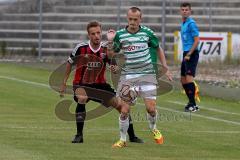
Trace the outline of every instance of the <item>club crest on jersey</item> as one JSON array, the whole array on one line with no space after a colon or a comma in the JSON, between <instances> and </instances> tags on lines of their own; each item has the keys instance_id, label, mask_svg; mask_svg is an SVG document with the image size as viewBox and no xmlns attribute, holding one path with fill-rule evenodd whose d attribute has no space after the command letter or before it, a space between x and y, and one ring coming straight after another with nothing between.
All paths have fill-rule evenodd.
<instances>
[{"instance_id":1,"label":"club crest on jersey","mask_svg":"<svg viewBox=\"0 0 240 160\"><path fill-rule=\"evenodd\" d=\"M149 41L149 37L143 36L144 37L140 37L139 40L142 42L148 42Z\"/></svg>"},{"instance_id":2,"label":"club crest on jersey","mask_svg":"<svg viewBox=\"0 0 240 160\"><path fill-rule=\"evenodd\" d=\"M89 56L90 55L86 54L85 53L84 58L89 58Z\"/></svg>"}]
</instances>

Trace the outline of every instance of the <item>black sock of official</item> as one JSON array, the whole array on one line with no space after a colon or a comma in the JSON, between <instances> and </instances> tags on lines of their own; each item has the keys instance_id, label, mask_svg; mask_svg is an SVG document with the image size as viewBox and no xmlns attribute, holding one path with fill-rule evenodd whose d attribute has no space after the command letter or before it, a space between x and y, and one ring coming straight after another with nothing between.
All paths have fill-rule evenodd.
<instances>
[{"instance_id":1,"label":"black sock of official","mask_svg":"<svg viewBox=\"0 0 240 160\"><path fill-rule=\"evenodd\" d=\"M195 98L195 86L193 82L191 82L187 84L188 92L189 100L191 104L196 105Z\"/></svg>"},{"instance_id":2,"label":"black sock of official","mask_svg":"<svg viewBox=\"0 0 240 160\"><path fill-rule=\"evenodd\" d=\"M76 112L76 123L77 131L77 135L81 135L83 134L84 120L85 122L86 113L85 104L79 104L78 102L76 109L75 114Z\"/></svg>"},{"instance_id":3,"label":"black sock of official","mask_svg":"<svg viewBox=\"0 0 240 160\"><path fill-rule=\"evenodd\" d=\"M130 114L129 117L129 127L127 131L130 139L133 139L135 136L133 125L133 124Z\"/></svg>"},{"instance_id":4,"label":"black sock of official","mask_svg":"<svg viewBox=\"0 0 240 160\"><path fill-rule=\"evenodd\" d=\"M189 88L188 90L188 84L182 84L182 86L184 89L187 96L189 100L190 103L190 98L188 92Z\"/></svg>"}]
</instances>

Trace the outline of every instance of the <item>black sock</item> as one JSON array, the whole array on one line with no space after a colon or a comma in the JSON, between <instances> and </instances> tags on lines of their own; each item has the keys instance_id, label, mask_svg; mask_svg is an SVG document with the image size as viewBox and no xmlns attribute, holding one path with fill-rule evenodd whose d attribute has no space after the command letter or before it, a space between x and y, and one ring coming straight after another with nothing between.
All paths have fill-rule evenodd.
<instances>
[{"instance_id":1,"label":"black sock","mask_svg":"<svg viewBox=\"0 0 240 160\"><path fill-rule=\"evenodd\" d=\"M186 84L187 90L187 94L189 98L189 102L194 105L196 105L195 98L195 86L193 82L188 83Z\"/></svg>"},{"instance_id":2,"label":"black sock","mask_svg":"<svg viewBox=\"0 0 240 160\"><path fill-rule=\"evenodd\" d=\"M127 131L129 136L129 139L133 139L135 136L133 125L133 124L130 114L129 116L129 127Z\"/></svg>"},{"instance_id":3,"label":"black sock","mask_svg":"<svg viewBox=\"0 0 240 160\"><path fill-rule=\"evenodd\" d=\"M182 86L184 89L187 96L189 100L188 104L189 102L190 104L190 100L188 92L188 85L186 84L182 84Z\"/></svg>"},{"instance_id":4,"label":"black sock","mask_svg":"<svg viewBox=\"0 0 240 160\"><path fill-rule=\"evenodd\" d=\"M81 135L83 134L84 120L85 122L86 113L85 104L79 104L78 102L76 109L75 114L76 112L76 123L77 131L77 135Z\"/></svg>"}]
</instances>

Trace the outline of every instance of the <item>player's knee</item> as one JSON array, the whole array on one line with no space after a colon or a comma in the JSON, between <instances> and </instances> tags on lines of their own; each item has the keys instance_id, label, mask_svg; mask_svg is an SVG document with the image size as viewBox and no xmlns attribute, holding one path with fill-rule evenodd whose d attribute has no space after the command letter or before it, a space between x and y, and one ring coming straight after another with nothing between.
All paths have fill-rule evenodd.
<instances>
[{"instance_id":1,"label":"player's knee","mask_svg":"<svg viewBox=\"0 0 240 160\"><path fill-rule=\"evenodd\" d=\"M187 75L186 78L186 83L190 83L193 82L193 76L191 75Z\"/></svg>"},{"instance_id":2,"label":"player's knee","mask_svg":"<svg viewBox=\"0 0 240 160\"><path fill-rule=\"evenodd\" d=\"M121 113L119 119L120 117L120 120L124 121L125 120L129 117L129 113L122 113L124 112Z\"/></svg>"},{"instance_id":3,"label":"player's knee","mask_svg":"<svg viewBox=\"0 0 240 160\"><path fill-rule=\"evenodd\" d=\"M147 112L151 115L155 115L156 113L156 101L150 101L152 102L148 102L147 107Z\"/></svg>"},{"instance_id":4,"label":"player's knee","mask_svg":"<svg viewBox=\"0 0 240 160\"><path fill-rule=\"evenodd\" d=\"M87 94L86 93L85 89L81 88L77 88L75 92L75 95L78 101L78 103L83 104L85 104L87 102L88 98Z\"/></svg>"},{"instance_id":5,"label":"player's knee","mask_svg":"<svg viewBox=\"0 0 240 160\"><path fill-rule=\"evenodd\" d=\"M129 113L130 107L127 103L121 100L121 98L117 97L115 97L113 102L112 100L113 104L112 102L114 108L116 109L121 113Z\"/></svg>"},{"instance_id":6,"label":"player's knee","mask_svg":"<svg viewBox=\"0 0 240 160\"><path fill-rule=\"evenodd\" d=\"M147 111L149 115L153 116L152 117L156 116L157 112L157 110L155 109L151 109L153 110L149 110Z\"/></svg>"},{"instance_id":7,"label":"player's knee","mask_svg":"<svg viewBox=\"0 0 240 160\"><path fill-rule=\"evenodd\" d=\"M156 114L156 109L154 108L150 108L146 111L152 116L155 116Z\"/></svg>"},{"instance_id":8,"label":"player's knee","mask_svg":"<svg viewBox=\"0 0 240 160\"><path fill-rule=\"evenodd\" d=\"M153 110L154 109L155 111L156 105L156 100L148 100L150 101L145 101L145 105L146 105L148 109Z\"/></svg>"},{"instance_id":9,"label":"player's knee","mask_svg":"<svg viewBox=\"0 0 240 160\"><path fill-rule=\"evenodd\" d=\"M121 113L128 114L130 111L130 106L126 103L125 102L121 102L121 106L120 104L121 108L120 106L121 110Z\"/></svg>"},{"instance_id":10,"label":"player's knee","mask_svg":"<svg viewBox=\"0 0 240 160\"><path fill-rule=\"evenodd\" d=\"M180 79L181 83L182 84L186 84L187 82L186 81L186 77L181 77L181 81Z\"/></svg>"},{"instance_id":11,"label":"player's knee","mask_svg":"<svg viewBox=\"0 0 240 160\"><path fill-rule=\"evenodd\" d=\"M85 104L87 101L88 97L85 95L76 95L77 99L78 99L78 103L83 104Z\"/></svg>"},{"instance_id":12,"label":"player's knee","mask_svg":"<svg viewBox=\"0 0 240 160\"><path fill-rule=\"evenodd\" d=\"M122 107L121 109L121 113L126 115L129 114L129 108L127 107Z\"/></svg>"},{"instance_id":13,"label":"player's knee","mask_svg":"<svg viewBox=\"0 0 240 160\"><path fill-rule=\"evenodd\" d=\"M121 113L121 104L118 98L116 97L111 98L110 100L106 100L106 104L105 102L106 106L110 107L108 106L110 106L114 108L120 113Z\"/></svg>"},{"instance_id":14,"label":"player's knee","mask_svg":"<svg viewBox=\"0 0 240 160\"><path fill-rule=\"evenodd\" d=\"M127 104L123 102L121 102L119 112L120 110L120 117L123 121L124 120L128 117L130 110L130 106Z\"/></svg>"}]
</instances>

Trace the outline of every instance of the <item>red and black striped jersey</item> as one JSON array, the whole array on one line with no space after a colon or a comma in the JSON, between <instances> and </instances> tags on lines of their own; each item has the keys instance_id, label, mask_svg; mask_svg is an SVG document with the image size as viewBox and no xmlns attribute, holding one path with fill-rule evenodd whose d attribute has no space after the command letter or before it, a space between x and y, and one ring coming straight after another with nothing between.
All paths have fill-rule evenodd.
<instances>
[{"instance_id":1,"label":"red and black striped jersey","mask_svg":"<svg viewBox=\"0 0 240 160\"><path fill-rule=\"evenodd\" d=\"M110 63L110 61L108 57L107 56L107 46L103 43L101 43L101 44L97 50L95 50L91 47L90 42L86 43L81 43L76 46L72 52L68 59L68 62L75 65L76 67L75 74L73 82L73 85L85 84L100 83L106 83L105 73L106 67L106 63Z\"/></svg>"}]
</instances>

